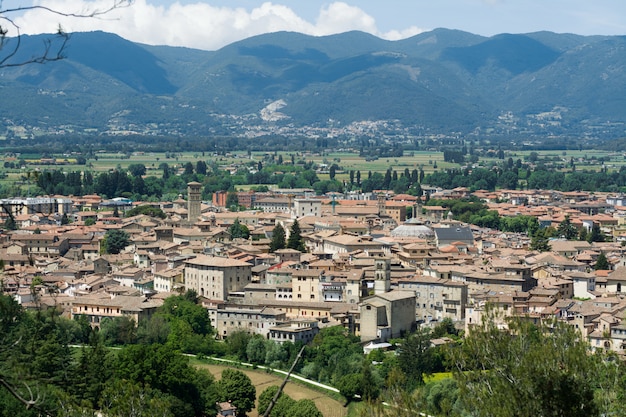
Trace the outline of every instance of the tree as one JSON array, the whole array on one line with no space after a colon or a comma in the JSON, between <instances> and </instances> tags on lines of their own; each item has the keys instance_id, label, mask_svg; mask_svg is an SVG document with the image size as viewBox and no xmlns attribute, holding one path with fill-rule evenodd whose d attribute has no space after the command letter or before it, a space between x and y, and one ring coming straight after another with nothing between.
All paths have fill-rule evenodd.
<instances>
[{"instance_id":1,"label":"tree","mask_svg":"<svg viewBox=\"0 0 626 417\"><path fill-rule=\"evenodd\" d=\"M286 246L286 235L283 227L280 223L275 226L273 230L272 237L270 245L270 251L273 252L280 249L284 249Z\"/></svg>"},{"instance_id":2,"label":"tree","mask_svg":"<svg viewBox=\"0 0 626 417\"><path fill-rule=\"evenodd\" d=\"M453 365L454 375L471 415L512 417L517 416L600 416L599 409L594 399L594 390L598 373L599 357L589 354L589 346L576 329L567 323L556 321L535 323L523 318L512 318L506 321L508 331L501 329L502 317L488 308L482 322L474 326L462 345L449 349L450 360Z\"/></svg>"},{"instance_id":3,"label":"tree","mask_svg":"<svg viewBox=\"0 0 626 417\"><path fill-rule=\"evenodd\" d=\"M171 404L160 392L152 389L147 385L125 380L112 380L104 391L100 404L104 415L112 417L174 417L174 415L170 410Z\"/></svg>"},{"instance_id":4,"label":"tree","mask_svg":"<svg viewBox=\"0 0 626 417\"><path fill-rule=\"evenodd\" d=\"M129 245L130 241L130 237L127 232L117 229L107 231L104 238L104 246L106 253L111 254L119 254L125 247Z\"/></svg>"},{"instance_id":5,"label":"tree","mask_svg":"<svg viewBox=\"0 0 626 417\"><path fill-rule=\"evenodd\" d=\"M400 370L404 373L406 380L408 386L415 387L424 384L424 375L429 374L433 371L433 354L430 341L430 330L425 327L420 326L415 332L406 336L402 341L398 355L398 363Z\"/></svg>"},{"instance_id":6,"label":"tree","mask_svg":"<svg viewBox=\"0 0 626 417\"><path fill-rule=\"evenodd\" d=\"M201 161L197 161L195 171L196 169L196 173L200 175L206 175L207 173L207 165L205 162L200 160Z\"/></svg>"},{"instance_id":7,"label":"tree","mask_svg":"<svg viewBox=\"0 0 626 417\"><path fill-rule=\"evenodd\" d=\"M167 216L163 210L157 207L155 207L145 204L147 205L141 205L133 208L125 212L124 215L126 218L131 217L139 215L145 215L162 219L165 219Z\"/></svg>"},{"instance_id":8,"label":"tree","mask_svg":"<svg viewBox=\"0 0 626 417\"><path fill-rule=\"evenodd\" d=\"M602 251L596 260L596 262L594 268L594 270L607 270L611 269L608 261L606 256Z\"/></svg>"},{"instance_id":9,"label":"tree","mask_svg":"<svg viewBox=\"0 0 626 417\"><path fill-rule=\"evenodd\" d=\"M5 229L10 231L13 230L17 230L18 228L14 218L12 215L9 215L5 221L4 225Z\"/></svg>"},{"instance_id":10,"label":"tree","mask_svg":"<svg viewBox=\"0 0 626 417\"><path fill-rule=\"evenodd\" d=\"M569 216L565 216L564 220L560 222L557 228L557 235L568 240L573 240L577 238L578 234L576 227L572 224Z\"/></svg>"},{"instance_id":11,"label":"tree","mask_svg":"<svg viewBox=\"0 0 626 417\"><path fill-rule=\"evenodd\" d=\"M313 401L305 399L297 401L297 402L282 391L270 414L270 417L323 417L323 414L318 410ZM263 415L280 387L274 385L267 388L259 395L257 411L259 415Z\"/></svg>"},{"instance_id":12,"label":"tree","mask_svg":"<svg viewBox=\"0 0 626 417\"><path fill-rule=\"evenodd\" d=\"M289 417L323 417L323 415L316 406L312 400L308 399L303 399L296 402L289 409Z\"/></svg>"},{"instance_id":13,"label":"tree","mask_svg":"<svg viewBox=\"0 0 626 417\"><path fill-rule=\"evenodd\" d=\"M551 247L549 243L549 238L548 233L546 228L542 229L537 229L531 238L530 250L535 250L541 252L546 252L551 250Z\"/></svg>"},{"instance_id":14,"label":"tree","mask_svg":"<svg viewBox=\"0 0 626 417\"><path fill-rule=\"evenodd\" d=\"M269 415L271 417L291 417L291 409L297 403L291 397L283 392L282 391L277 400ZM271 393L271 397L261 403L261 399L259 399L259 410L258 408L259 415L265 414L266 411L272 399L276 393L279 388L276 386L271 386L266 389L267 393L266 397L268 397Z\"/></svg>"},{"instance_id":15,"label":"tree","mask_svg":"<svg viewBox=\"0 0 626 417\"><path fill-rule=\"evenodd\" d=\"M259 396L258 401L257 411L259 415L263 415L269 406L272 400L278 391L279 387L275 385L267 387ZM288 395L283 392L280 393L279 401L281 397Z\"/></svg>"},{"instance_id":16,"label":"tree","mask_svg":"<svg viewBox=\"0 0 626 417\"><path fill-rule=\"evenodd\" d=\"M133 163L135 164L131 164L128 166L128 170L132 176L137 177L142 176L146 174L146 168L144 164L138 163Z\"/></svg>"},{"instance_id":17,"label":"tree","mask_svg":"<svg viewBox=\"0 0 626 417\"><path fill-rule=\"evenodd\" d=\"M230 225L229 232L231 236L231 239L239 238L248 239L250 235L250 232L247 226L243 224L242 225L237 217L231 226Z\"/></svg>"},{"instance_id":18,"label":"tree","mask_svg":"<svg viewBox=\"0 0 626 417\"><path fill-rule=\"evenodd\" d=\"M361 375L362 374L355 373L349 374L342 376L337 383L337 387L342 395L350 401L357 396L362 396L364 388L363 385L363 379Z\"/></svg>"},{"instance_id":19,"label":"tree","mask_svg":"<svg viewBox=\"0 0 626 417\"><path fill-rule=\"evenodd\" d=\"M603 242L605 241L605 237L600 227L597 223L594 223L590 232L588 235L587 240L589 242Z\"/></svg>"},{"instance_id":20,"label":"tree","mask_svg":"<svg viewBox=\"0 0 626 417\"><path fill-rule=\"evenodd\" d=\"M125 380L160 391L160 396L165 399L171 404L170 411L177 417L193 415L215 415L216 385L213 378L207 371L199 370L189 365L189 359L177 352L171 347L167 345L130 345L119 351L113 364L114 372L114 379Z\"/></svg>"},{"instance_id":21,"label":"tree","mask_svg":"<svg viewBox=\"0 0 626 417\"><path fill-rule=\"evenodd\" d=\"M246 352L247 358L250 363L259 364L264 364L266 356L266 348L265 339L257 334L249 341L246 348ZM270 341L269 343L274 343Z\"/></svg>"},{"instance_id":22,"label":"tree","mask_svg":"<svg viewBox=\"0 0 626 417\"><path fill-rule=\"evenodd\" d=\"M132 4L132 0L111 0L110 7L79 12L73 12L60 10L49 7L43 4L28 6L20 6L9 8L3 8L3 3L0 2L0 17L5 26L0 25L0 67L11 67L22 66L34 63L44 63L61 60L65 58L66 47L70 37L60 25L57 31L56 37L45 40L41 52L27 58L22 58L18 54L21 44L21 34L19 26L15 23L13 16L22 14L27 11L40 10L48 13L51 15L80 18L92 18L101 16L115 9Z\"/></svg>"},{"instance_id":23,"label":"tree","mask_svg":"<svg viewBox=\"0 0 626 417\"><path fill-rule=\"evenodd\" d=\"M103 320L100 326L102 336L106 344L111 345L124 345L134 343L136 339L136 330L135 321L131 318L127 316L122 316L118 317L115 317L111 319L108 318Z\"/></svg>"},{"instance_id":24,"label":"tree","mask_svg":"<svg viewBox=\"0 0 626 417\"><path fill-rule=\"evenodd\" d=\"M221 379L218 383L218 393L219 401L229 401L236 407L238 411L244 415L254 408L256 396L256 390L249 377L241 371L233 369L225 369L222 373Z\"/></svg>"},{"instance_id":25,"label":"tree","mask_svg":"<svg viewBox=\"0 0 626 417\"><path fill-rule=\"evenodd\" d=\"M290 230L290 234L287 243L288 248L297 250L301 252L305 252L306 250L298 221L297 222L297 218L292 225Z\"/></svg>"},{"instance_id":26,"label":"tree","mask_svg":"<svg viewBox=\"0 0 626 417\"><path fill-rule=\"evenodd\" d=\"M228 352L231 354L236 355L239 360L247 360L247 345L252 337L249 333L244 330L236 330L230 334L226 340L226 343L228 347Z\"/></svg>"},{"instance_id":27,"label":"tree","mask_svg":"<svg viewBox=\"0 0 626 417\"><path fill-rule=\"evenodd\" d=\"M112 370L110 364L111 358L108 351L104 345L100 334L96 332L92 332L90 339L89 344L82 347L73 370L72 383L69 391L78 398L81 402L87 401L93 409L100 403L100 399L106 383L110 378L112 374Z\"/></svg>"}]
</instances>

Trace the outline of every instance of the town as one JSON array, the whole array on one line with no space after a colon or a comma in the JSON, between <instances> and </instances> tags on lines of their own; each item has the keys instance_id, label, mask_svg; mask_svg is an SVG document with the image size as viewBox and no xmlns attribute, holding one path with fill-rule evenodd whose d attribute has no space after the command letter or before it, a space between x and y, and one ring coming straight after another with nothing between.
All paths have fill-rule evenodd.
<instances>
[{"instance_id":1,"label":"town","mask_svg":"<svg viewBox=\"0 0 626 417\"><path fill-rule=\"evenodd\" d=\"M431 200L464 199L472 195L507 219L535 217L540 228L555 228L559 234L549 240L541 250L533 250L529 233L500 231L459 222L448 208L423 204L421 197L394 193L389 190L316 196L312 189L277 189L267 192L237 191L238 204L247 210L232 212L226 209L226 192L215 192L212 201L201 201L201 183L187 183L187 195L170 202L136 202L122 198L106 200L97 195L12 198L2 200L4 221L14 221L17 229L2 234L3 289L25 306L44 305L62 309L69 318L86 317L93 328L108 318L130 316L136 323L151 316L169 295L194 290L209 313L217 338L226 339L234 332L243 330L277 342L310 342L323 327L342 326L359 337L366 348L384 347L387 342L423 325L431 326L447 318L464 331L480 322L486 305L496 306L505 316L521 316L537 322L555 318L575 327L593 348L622 354L626 353L626 331L622 320L626 303L626 259L622 243L626 238L626 211L622 196L598 193L525 190L470 191L464 187L448 190L422 185ZM149 207L165 214L163 218L143 213L127 217L123 214L140 207ZM113 232L126 236L118 250L106 250ZM598 239L578 240L599 231ZM286 247L295 240L299 246Z\"/></svg>"}]
</instances>

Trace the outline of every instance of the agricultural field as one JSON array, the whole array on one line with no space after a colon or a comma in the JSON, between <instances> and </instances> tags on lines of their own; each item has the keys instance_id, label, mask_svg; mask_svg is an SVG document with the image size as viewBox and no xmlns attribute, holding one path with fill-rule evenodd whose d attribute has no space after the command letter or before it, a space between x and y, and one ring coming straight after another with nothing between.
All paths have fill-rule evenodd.
<instances>
[{"instance_id":1,"label":"agricultural field","mask_svg":"<svg viewBox=\"0 0 626 417\"><path fill-rule=\"evenodd\" d=\"M4 195L30 195L29 189L36 190L36 178L39 172L47 170L61 170L65 172L80 171L89 171L96 174L117 169L125 169L132 164L143 164L146 168L146 176L162 177L162 171L159 167L164 163L175 170L182 169L187 162L195 166L197 161L203 161L210 165L215 164L223 169L230 168L234 170L243 165L268 164L267 156L282 157L286 171L292 159L296 162L313 162L318 166L329 166L336 164L339 168L336 172L335 180L348 181L350 171L360 171L361 179L366 179L370 171L383 173L390 168L399 174L407 170L422 169L426 175L436 170L441 171L450 168L458 168L462 165L443 161L443 152L429 151L406 151L402 157L384 157L367 160L356 153L344 152L329 152L325 153L259 152L235 151L222 155L205 152L136 152L132 153L112 152L97 152L80 165L76 163L80 155L46 155L50 158L42 159L42 155L33 153L15 155L7 150L0 158L0 183ZM549 151L504 151L504 160L541 161L557 170L570 171L573 164L577 171L587 170L592 171L617 171L626 164L625 157L623 153L591 150L551 150ZM503 163L503 159L496 159L494 150L483 153L473 165L487 167L497 163ZM316 175L321 181L329 179L329 173L323 170ZM253 185L237 184L237 190L246 190ZM51 161L56 158L56 165Z\"/></svg>"}]
</instances>

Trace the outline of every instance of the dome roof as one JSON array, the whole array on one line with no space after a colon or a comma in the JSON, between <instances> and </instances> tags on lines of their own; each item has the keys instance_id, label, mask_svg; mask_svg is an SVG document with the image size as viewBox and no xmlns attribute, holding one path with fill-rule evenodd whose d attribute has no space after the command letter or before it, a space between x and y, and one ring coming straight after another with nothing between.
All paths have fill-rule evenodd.
<instances>
[{"instance_id":1,"label":"dome roof","mask_svg":"<svg viewBox=\"0 0 626 417\"><path fill-rule=\"evenodd\" d=\"M434 238L434 232L430 228L426 226L421 224L417 225L413 224L404 224L397 227L391 231L391 236L396 237L412 237L424 239Z\"/></svg>"}]
</instances>

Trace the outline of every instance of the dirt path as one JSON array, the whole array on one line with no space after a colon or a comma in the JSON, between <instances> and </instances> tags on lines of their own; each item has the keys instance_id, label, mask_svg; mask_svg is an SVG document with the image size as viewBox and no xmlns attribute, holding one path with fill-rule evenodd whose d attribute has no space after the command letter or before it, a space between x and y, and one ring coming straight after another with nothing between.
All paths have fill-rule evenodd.
<instances>
[{"instance_id":1,"label":"dirt path","mask_svg":"<svg viewBox=\"0 0 626 417\"><path fill-rule=\"evenodd\" d=\"M347 409L339 402L317 391L301 385L292 382L288 382L283 391L295 400L310 399L314 401L318 409L323 413L324 417L345 417L347 414ZM239 369L249 377L256 388L257 396L269 386L274 385L280 386L283 379L272 374L269 374L262 371L257 371L246 369ZM222 370L226 369L226 366L207 364L195 365L208 370L219 380L220 379ZM258 417L256 410L252 410L248 415L250 417Z\"/></svg>"}]
</instances>

